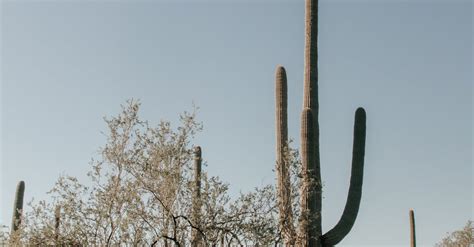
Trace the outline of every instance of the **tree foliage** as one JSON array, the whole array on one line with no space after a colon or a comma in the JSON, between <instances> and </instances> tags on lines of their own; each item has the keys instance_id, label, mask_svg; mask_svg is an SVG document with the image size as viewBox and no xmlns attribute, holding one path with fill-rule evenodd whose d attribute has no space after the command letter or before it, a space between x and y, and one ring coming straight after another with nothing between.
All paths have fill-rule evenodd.
<instances>
[{"instance_id":1,"label":"tree foliage","mask_svg":"<svg viewBox=\"0 0 474 247\"><path fill-rule=\"evenodd\" d=\"M450 233L437 244L436 243L436 247L469 247L473 245L474 245L474 228L473 221L469 220L466 224L463 229Z\"/></svg>"},{"instance_id":2,"label":"tree foliage","mask_svg":"<svg viewBox=\"0 0 474 247\"><path fill-rule=\"evenodd\" d=\"M201 179L201 222L193 222L191 215L192 209L193 178L192 161L193 147L191 143L195 134L202 129L202 124L196 120L196 111L181 114L179 127L173 129L170 121L162 121L154 127L139 118L139 102L130 100L122 107L122 111L115 117L105 119L108 129L107 142L100 150L100 158L91 161L91 168L88 175L90 185L86 186L73 176L62 175L50 192L51 200L28 203L31 209L24 213L20 229L10 236L11 243L26 245L59 245L104 246L128 245L135 246L190 246L192 230L199 232L205 245L267 245L279 243L281 238L277 217L276 193L274 186L268 185L232 199L228 192L229 185L203 171ZM292 185L297 187L297 152L292 150L293 175Z\"/></svg>"}]
</instances>

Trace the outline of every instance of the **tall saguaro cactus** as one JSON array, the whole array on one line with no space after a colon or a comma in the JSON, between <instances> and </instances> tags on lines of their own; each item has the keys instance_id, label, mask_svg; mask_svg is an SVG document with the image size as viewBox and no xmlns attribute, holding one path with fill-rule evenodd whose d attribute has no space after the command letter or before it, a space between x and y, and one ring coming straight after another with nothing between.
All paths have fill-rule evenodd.
<instances>
[{"instance_id":1,"label":"tall saguaro cactus","mask_svg":"<svg viewBox=\"0 0 474 247\"><path fill-rule=\"evenodd\" d=\"M364 108L358 108L355 113L352 166L349 190L345 208L339 221L333 228L323 235L321 225L322 191L320 169L319 124L318 79L318 49L317 45L318 25L318 0L306 0L305 25L305 56L303 109L301 123L301 153L302 165L301 206L301 216L299 222L298 245L316 247L325 246L333 246L340 242L350 231L357 216L361 198L363 177L366 128L366 114ZM284 159L284 151L287 140L287 91L286 72L283 67L278 66L276 76L276 103L277 155L278 199L280 218L280 228L282 229L285 245L291 245L295 237L286 233L284 229L292 229L288 224L293 224L291 207L290 186L285 186L289 181L288 165Z\"/></svg>"},{"instance_id":2,"label":"tall saguaro cactus","mask_svg":"<svg viewBox=\"0 0 474 247\"><path fill-rule=\"evenodd\" d=\"M412 247L416 247L416 239L415 228L415 224L414 211L412 210L409 211L410 227L410 246Z\"/></svg>"},{"instance_id":3,"label":"tall saguaro cactus","mask_svg":"<svg viewBox=\"0 0 474 247\"><path fill-rule=\"evenodd\" d=\"M201 147L197 146L194 151L194 172L193 195L192 216L192 220L196 228L200 228L201 216L201 204L202 206L201 197L201 176L202 160L202 156ZM197 229L193 229L192 232L192 244L191 242L192 247L197 247L201 245L202 237L200 233Z\"/></svg>"},{"instance_id":4,"label":"tall saguaro cactus","mask_svg":"<svg viewBox=\"0 0 474 247\"><path fill-rule=\"evenodd\" d=\"M25 183L24 181L20 181L17 186L15 196L12 221L11 230L12 234L19 229L19 227L21 223L21 219L23 208L23 202L25 187Z\"/></svg>"}]
</instances>

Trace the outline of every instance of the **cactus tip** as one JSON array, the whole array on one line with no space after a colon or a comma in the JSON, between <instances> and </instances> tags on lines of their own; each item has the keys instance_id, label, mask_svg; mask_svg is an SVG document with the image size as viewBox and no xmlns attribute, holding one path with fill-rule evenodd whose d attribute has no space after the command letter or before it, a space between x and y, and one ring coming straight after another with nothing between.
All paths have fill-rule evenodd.
<instances>
[{"instance_id":1,"label":"cactus tip","mask_svg":"<svg viewBox=\"0 0 474 247\"><path fill-rule=\"evenodd\" d=\"M358 107L356 111L356 114L362 116L366 117L364 116L366 116L366 112L364 108L362 107Z\"/></svg>"},{"instance_id":2,"label":"cactus tip","mask_svg":"<svg viewBox=\"0 0 474 247\"><path fill-rule=\"evenodd\" d=\"M18 181L17 190L24 191L25 189L25 182L24 181L20 181L19 183Z\"/></svg>"},{"instance_id":3,"label":"cactus tip","mask_svg":"<svg viewBox=\"0 0 474 247\"><path fill-rule=\"evenodd\" d=\"M357 108L357 109L355 113L355 118L356 122L363 123L365 126L366 118L366 112L364 108L361 107Z\"/></svg>"},{"instance_id":4,"label":"cactus tip","mask_svg":"<svg viewBox=\"0 0 474 247\"><path fill-rule=\"evenodd\" d=\"M279 65L276 66L276 73L279 74L286 74L286 72L285 67L279 64Z\"/></svg>"}]
</instances>

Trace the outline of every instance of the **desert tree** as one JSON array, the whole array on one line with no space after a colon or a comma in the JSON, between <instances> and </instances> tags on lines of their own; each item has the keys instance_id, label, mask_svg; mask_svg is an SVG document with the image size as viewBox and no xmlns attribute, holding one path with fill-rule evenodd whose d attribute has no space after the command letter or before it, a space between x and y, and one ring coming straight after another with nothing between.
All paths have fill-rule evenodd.
<instances>
[{"instance_id":1,"label":"desert tree","mask_svg":"<svg viewBox=\"0 0 474 247\"><path fill-rule=\"evenodd\" d=\"M53 245L114 246L118 245L143 246L190 246L193 236L199 236L198 246L237 245L257 245L264 246L281 242L281 237L278 228L278 213L276 201L276 189L271 185L261 187L233 198L228 194L229 185L215 176L210 176L205 169L207 163L203 160L199 178L199 203L196 207L196 178L194 162L196 158L195 146L191 144L194 137L202 128L202 124L196 120L196 111L181 113L178 127L173 128L171 122L162 120L155 126L139 118L140 102L131 100L122 106L121 112L117 116L105 118L107 129L105 145L99 150L99 156L90 161L89 181L80 181L74 176L62 175L49 192L51 200L31 201L18 230L17 244L26 245ZM194 217L197 213L201 217Z\"/></svg>"},{"instance_id":2,"label":"desert tree","mask_svg":"<svg viewBox=\"0 0 474 247\"><path fill-rule=\"evenodd\" d=\"M450 233L438 243L437 242L436 247L466 247L474 245L474 226L473 221L469 220L466 224L463 229L455 231L451 233Z\"/></svg>"}]
</instances>

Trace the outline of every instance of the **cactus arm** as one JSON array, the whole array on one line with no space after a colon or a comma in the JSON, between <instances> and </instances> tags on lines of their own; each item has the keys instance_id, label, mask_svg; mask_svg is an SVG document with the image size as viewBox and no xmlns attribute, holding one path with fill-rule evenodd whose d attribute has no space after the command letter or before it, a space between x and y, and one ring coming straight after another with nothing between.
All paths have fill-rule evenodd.
<instances>
[{"instance_id":1,"label":"cactus arm","mask_svg":"<svg viewBox=\"0 0 474 247\"><path fill-rule=\"evenodd\" d=\"M415 228L415 224L414 211L412 210L411 209L409 213L410 223L410 246L412 247L416 247L416 239Z\"/></svg>"},{"instance_id":2,"label":"cactus arm","mask_svg":"<svg viewBox=\"0 0 474 247\"><path fill-rule=\"evenodd\" d=\"M283 240L286 246L290 246L294 245L295 232L293 222L291 200L291 193L290 178L288 168L288 146L287 103L287 78L285 68L282 66L277 66L275 78L276 108L276 146L277 160L276 164L277 180L277 190L279 213L279 224Z\"/></svg>"},{"instance_id":3,"label":"cactus arm","mask_svg":"<svg viewBox=\"0 0 474 247\"><path fill-rule=\"evenodd\" d=\"M364 108L358 108L355 114L353 149L352 166L350 184L349 192L343 214L341 218L334 228L329 231L322 236L322 240L323 246L333 246L340 242L350 231L354 223L358 213L362 192L363 173L364 165L365 146L366 128L366 114Z\"/></svg>"},{"instance_id":4,"label":"cactus arm","mask_svg":"<svg viewBox=\"0 0 474 247\"><path fill-rule=\"evenodd\" d=\"M13 213L11 230L11 234L18 230L21 223L21 217L23 209L23 201L24 195L25 185L24 181L20 181L17 186L16 190Z\"/></svg>"}]
</instances>

